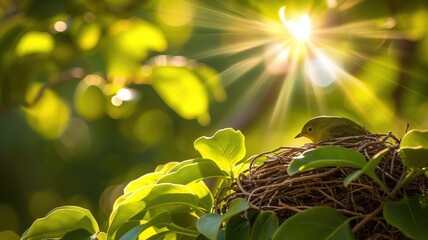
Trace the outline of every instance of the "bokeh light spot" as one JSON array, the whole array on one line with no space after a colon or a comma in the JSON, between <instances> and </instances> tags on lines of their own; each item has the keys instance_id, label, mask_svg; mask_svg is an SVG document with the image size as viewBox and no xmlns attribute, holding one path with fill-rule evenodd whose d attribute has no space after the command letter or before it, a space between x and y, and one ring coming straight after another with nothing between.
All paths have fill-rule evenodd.
<instances>
[{"instance_id":1,"label":"bokeh light spot","mask_svg":"<svg viewBox=\"0 0 428 240\"><path fill-rule=\"evenodd\" d=\"M120 88L122 89L119 89L116 95L118 98L124 101L126 101L137 100L139 96L138 92L136 90L132 89L124 88Z\"/></svg>"},{"instance_id":2,"label":"bokeh light spot","mask_svg":"<svg viewBox=\"0 0 428 240\"><path fill-rule=\"evenodd\" d=\"M18 230L18 219L17 215L13 209L9 206L5 204L0 204L0 229L2 230L6 229L16 231ZM0 240L2 239L0 234Z\"/></svg>"},{"instance_id":3,"label":"bokeh light spot","mask_svg":"<svg viewBox=\"0 0 428 240\"><path fill-rule=\"evenodd\" d=\"M117 106L121 106L123 102L123 101L119 96L115 95L111 98L111 101L112 105Z\"/></svg>"},{"instance_id":4,"label":"bokeh light spot","mask_svg":"<svg viewBox=\"0 0 428 240\"><path fill-rule=\"evenodd\" d=\"M63 201L59 195L54 191L50 190L42 190L44 191L39 191L35 193L31 196L28 205L29 203L29 211L31 215L32 218L39 218L46 215L49 211L58 206L62 205Z\"/></svg>"},{"instance_id":5,"label":"bokeh light spot","mask_svg":"<svg viewBox=\"0 0 428 240\"><path fill-rule=\"evenodd\" d=\"M67 30L68 26L66 22L62 21L59 21L55 22L53 27L55 31L59 32L63 32Z\"/></svg>"},{"instance_id":6,"label":"bokeh light spot","mask_svg":"<svg viewBox=\"0 0 428 240\"><path fill-rule=\"evenodd\" d=\"M0 240L19 240L20 238L18 234L12 231L1 231L0 234Z\"/></svg>"},{"instance_id":7,"label":"bokeh light spot","mask_svg":"<svg viewBox=\"0 0 428 240\"><path fill-rule=\"evenodd\" d=\"M96 74L91 74L87 75L84 79L84 81L85 81L87 85L97 85L101 84L104 80L102 77Z\"/></svg>"},{"instance_id":8,"label":"bokeh light spot","mask_svg":"<svg viewBox=\"0 0 428 240\"><path fill-rule=\"evenodd\" d=\"M147 65L143 65L140 70L142 75L146 77L150 76L152 74L153 70L151 66Z\"/></svg>"},{"instance_id":9,"label":"bokeh light spot","mask_svg":"<svg viewBox=\"0 0 428 240\"><path fill-rule=\"evenodd\" d=\"M64 160L72 162L83 160L83 156L89 151L91 143L91 139L89 133L89 128L85 121L79 118L74 117L70 119L67 126L63 131L55 145L58 153Z\"/></svg>"},{"instance_id":10,"label":"bokeh light spot","mask_svg":"<svg viewBox=\"0 0 428 240\"><path fill-rule=\"evenodd\" d=\"M112 211L114 203L118 197L122 195L123 193L124 185L114 185L107 187L101 194L99 201L99 205L102 212L107 216L109 216Z\"/></svg>"},{"instance_id":11,"label":"bokeh light spot","mask_svg":"<svg viewBox=\"0 0 428 240\"><path fill-rule=\"evenodd\" d=\"M162 111L158 110L152 110L144 113L140 115L140 116L136 121L134 125L134 132L137 139L142 143L149 146L155 145L159 143L163 138L165 138L172 128L172 122L170 118L167 114Z\"/></svg>"}]
</instances>

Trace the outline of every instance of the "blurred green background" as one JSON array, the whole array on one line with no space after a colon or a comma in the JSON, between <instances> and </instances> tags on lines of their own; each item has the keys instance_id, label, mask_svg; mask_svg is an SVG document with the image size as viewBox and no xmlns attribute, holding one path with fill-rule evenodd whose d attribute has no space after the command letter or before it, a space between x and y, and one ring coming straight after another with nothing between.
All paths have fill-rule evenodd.
<instances>
[{"instance_id":1,"label":"blurred green background","mask_svg":"<svg viewBox=\"0 0 428 240\"><path fill-rule=\"evenodd\" d=\"M199 156L193 148L193 141L200 136L210 136L220 128L233 127L242 131L246 137L248 156L284 145L301 145L308 140L293 138L307 119L316 115L343 115L363 124L373 132L392 132L402 138L408 122L411 128L428 128L428 4L423 0L400 1L392 0L259 1L253 0L204 1L178 0L106 0L31 0L0 0L0 239L17 239L36 218L42 217L53 208L62 205L77 205L89 208L101 223L106 223L113 203L127 182L153 170L156 165L172 161L179 161ZM284 4L288 20L306 12L312 20L313 48L304 48L305 54L297 53L292 43L285 45L286 54L295 56L281 61L283 50L270 47L282 41L287 43L289 36L276 29L282 25L277 12ZM334 58L335 69L317 62L318 51Z\"/></svg>"}]
</instances>

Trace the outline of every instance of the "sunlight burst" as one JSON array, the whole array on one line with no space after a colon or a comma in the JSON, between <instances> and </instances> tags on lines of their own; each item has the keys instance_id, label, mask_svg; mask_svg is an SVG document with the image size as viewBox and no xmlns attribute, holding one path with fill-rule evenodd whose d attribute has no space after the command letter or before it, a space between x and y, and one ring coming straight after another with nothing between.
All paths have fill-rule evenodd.
<instances>
[{"instance_id":1,"label":"sunlight burst","mask_svg":"<svg viewBox=\"0 0 428 240\"><path fill-rule=\"evenodd\" d=\"M310 35L311 31L311 22L309 16L305 14L296 19L287 20L285 17L285 6L283 6L279 11L279 16L282 22L290 32L297 40L301 40L303 41L308 39Z\"/></svg>"},{"instance_id":2,"label":"sunlight burst","mask_svg":"<svg viewBox=\"0 0 428 240\"><path fill-rule=\"evenodd\" d=\"M205 42L211 39L213 30L220 32L220 44L213 48L206 48L202 51L198 51L191 57L204 61L218 61L218 57L228 66L219 72L227 88L239 81L241 87L240 98L231 114L230 126L243 127L255 114L264 115L269 111L267 128L276 130L295 122L296 112L302 112L309 115L318 114L331 114L351 109L363 119L371 118L370 112L377 113L377 121L388 121L393 114L387 106L388 102L378 98L375 91L370 85L377 85L360 72L372 70L374 65L387 71L397 69L395 65L377 61L376 54L388 57L392 40L403 38L403 33L391 28L394 19L365 19L345 21L338 17L353 8L340 8L330 4L324 8L317 6L310 6L304 9L291 6L281 7L276 18L267 17L259 12L251 9L239 10L220 4L215 10L202 4L196 4L195 26L206 29L206 33L197 36L205 48ZM378 79L396 84L393 79L381 75ZM332 17L331 12L335 13L337 18ZM378 24L385 20L387 24ZM327 106L328 101L334 103Z\"/></svg>"}]
</instances>

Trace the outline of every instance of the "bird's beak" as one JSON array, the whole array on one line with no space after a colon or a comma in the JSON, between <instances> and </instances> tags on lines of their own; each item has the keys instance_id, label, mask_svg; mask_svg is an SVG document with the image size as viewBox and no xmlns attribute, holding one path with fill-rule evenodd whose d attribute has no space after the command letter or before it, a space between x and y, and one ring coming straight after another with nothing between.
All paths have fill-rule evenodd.
<instances>
[{"instance_id":1,"label":"bird's beak","mask_svg":"<svg viewBox=\"0 0 428 240\"><path fill-rule=\"evenodd\" d=\"M304 134L300 133L296 135L295 138L295 139L298 138L303 137L303 135Z\"/></svg>"}]
</instances>

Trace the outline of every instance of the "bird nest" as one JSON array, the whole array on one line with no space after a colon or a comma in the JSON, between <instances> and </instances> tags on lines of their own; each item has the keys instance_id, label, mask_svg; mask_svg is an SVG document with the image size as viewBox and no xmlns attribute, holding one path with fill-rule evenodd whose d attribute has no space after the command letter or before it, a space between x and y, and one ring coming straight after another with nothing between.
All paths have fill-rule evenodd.
<instances>
[{"instance_id":1,"label":"bird nest","mask_svg":"<svg viewBox=\"0 0 428 240\"><path fill-rule=\"evenodd\" d=\"M386 134L370 134L359 136L346 137L338 138L317 143L306 144L301 147L281 147L272 151L262 153L252 157L249 168L238 176L227 193L223 193L216 198L215 210L220 213L225 213L231 200L238 198L245 198L251 207L245 213L246 217L255 212L270 210L275 212L280 220L283 221L294 214L316 206L331 206L349 217L360 216L351 222L352 230L358 239L399 239L401 235L399 230L388 224L383 217L382 210L385 202L399 199L406 195L427 194L427 181L422 177L416 178L404 188L398 188L399 184L408 172L407 168L403 165L398 150L401 141L391 133ZM287 170L294 157L298 156L308 150L327 145L341 146L355 150L363 154L367 160L386 148L390 149L389 153L383 157L375 172L384 183L391 191L392 198L388 196L372 179L364 175L360 177L345 187L343 183L344 178L356 170L348 167L327 167L296 174L292 176L288 175Z\"/></svg>"}]
</instances>

